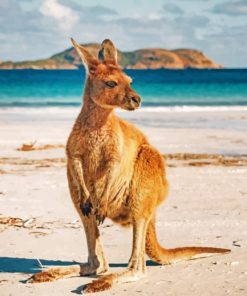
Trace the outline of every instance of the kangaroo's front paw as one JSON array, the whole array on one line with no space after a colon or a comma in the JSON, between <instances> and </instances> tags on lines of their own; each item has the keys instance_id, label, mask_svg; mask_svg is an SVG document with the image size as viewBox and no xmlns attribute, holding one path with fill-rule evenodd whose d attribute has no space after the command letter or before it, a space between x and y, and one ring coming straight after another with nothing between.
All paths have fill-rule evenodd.
<instances>
[{"instance_id":1,"label":"kangaroo's front paw","mask_svg":"<svg viewBox=\"0 0 247 296\"><path fill-rule=\"evenodd\" d=\"M96 221L97 219L98 225L103 224L104 221L107 215L107 211L106 207L97 207L95 211Z\"/></svg>"},{"instance_id":2,"label":"kangaroo's front paw","mask_svg":"<svg viewBox=\"0 0 247 296\"><path fill-rule=\"evenodd\" d=\"M93 207L91 202L88 200L85 202L81 202L80 207L83 215L88 217L91 213L92 211L92 207Z\"/></svg>"}]
</instances>

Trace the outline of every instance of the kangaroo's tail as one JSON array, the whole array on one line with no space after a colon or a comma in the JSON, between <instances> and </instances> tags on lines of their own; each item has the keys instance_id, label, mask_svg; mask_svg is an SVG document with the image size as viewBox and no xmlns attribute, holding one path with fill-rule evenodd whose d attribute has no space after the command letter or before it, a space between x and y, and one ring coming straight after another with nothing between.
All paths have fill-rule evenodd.
<instances>
[{"instance_id":1,"label":"kangaroo's tail","mask_svg":"<svg viewBox=\"0 0 247 296\"><path fill-rule=\"evenodd\" d=\"M32 277L27 280L27 282L32 283L49 282L57 280L61 278L63 278L75 276L77 275L78 277L80 274L80 265L71 265L73 266L63 267L57 267L48 269L45 271L38 273L34 274Z\"/></svg>"},{"instance_id":2,"label":"kangaroo's tail","mask_svg":"<svg viewBox=\"0 0 247 296\"><path fill-rule=\"evenodd\" d=\"M154 261L161 264L172 264L170 263L181 261L207 257L216 254L223 254L228 253L231 251L228 249L208 247L183 247L171 249L166 249L162 247L159 243L157 239L155 227L155 217L150 222L148 226L146 240L146 252L149 257Z\"/></svg>"}]
</instances>

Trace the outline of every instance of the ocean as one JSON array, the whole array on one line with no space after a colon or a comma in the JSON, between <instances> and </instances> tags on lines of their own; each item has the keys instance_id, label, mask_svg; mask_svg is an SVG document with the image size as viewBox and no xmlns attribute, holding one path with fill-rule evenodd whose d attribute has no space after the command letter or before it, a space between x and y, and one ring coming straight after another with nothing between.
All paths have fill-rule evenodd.
<instances>
[{"instance_id":1,"label":"ocean","mask_svg":"<svg viewBox=\"0 0 247 296\"><path fill-rule=\"evenodd\" d=\"M175 70L159 69L161 70L125 70L126 73L133 78L133 87L142 98L142 108L145 110L159 110L177 108L183 109L208 108L240 108L245 109L247 105L247 69L241 69L199 70L195 69ZM81 105L83 88L85 73L83 69L77 70L0 70L0 108L27 107L76 107Z\"/></svg>"}]
</instances>

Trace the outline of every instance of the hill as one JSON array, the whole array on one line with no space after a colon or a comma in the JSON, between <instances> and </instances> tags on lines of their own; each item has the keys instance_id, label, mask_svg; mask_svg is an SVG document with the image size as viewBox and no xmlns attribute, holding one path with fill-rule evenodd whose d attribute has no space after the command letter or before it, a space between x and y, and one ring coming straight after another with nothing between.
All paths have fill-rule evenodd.
<instances>
[{"instance_id":1,"label":"hill","mask_svg":"<svg viewBox=\"0 0 247 296\"><path fill-rule=\"evenodd\" d=\"M152 48L148 49L143 49L127 52L118 51L118 59L119 63L123 68L130 69L157 69L164 68L173 69L196 68L222 68L221 66L208 58L200 51L192 49L184 49L168 50L160 48ZM49 58L37 60L17 62L8 61L4 62L0 62L0 69L75 69L81 67L81 62L73 47L72 47L62 52L54 55ZM95 43L82 44L95 55L97 55L100 45Z\"/></svg>"}]
</instances>

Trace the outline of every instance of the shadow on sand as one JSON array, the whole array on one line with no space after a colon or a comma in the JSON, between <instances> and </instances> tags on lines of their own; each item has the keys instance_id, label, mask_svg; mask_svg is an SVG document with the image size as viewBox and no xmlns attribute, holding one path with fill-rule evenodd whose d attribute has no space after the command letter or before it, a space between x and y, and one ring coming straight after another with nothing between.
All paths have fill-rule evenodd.
<instances>
[{"instance_id":1,"label":"shadow on sand","mask_svg":"<svg viewBox=\"0 0 247 296\"><path fill-rule=\"evenodd\" d=\"M10 257L0 257L0 272L19 273L30 273L30 274L39 272L41 271L41 267L37 259L20 258ZM65 266L79 264L78 262L70 261L49 260L43 259L39 259L39 260L44 267Z\"/></svg>"},{"instance_id":2,"label":"shadow on sand","mask_svg":"<svg viewBox=\"0 0 247 296\"><path fill-rule=\"evenodd\" d=\"M24 273L33 274L42 271L39 263L37 259L20 258L10 257L0 257L0 272L19 273ZM79 262L71 261L48 260L46 259L39 259L39 260L44 267L54 267L74 265L79 264ZM125 268L127 267L127 264L123 263L111 263L109 268L116 268L120 267ZM147 266L155 266L159 265L152 261L149 260L146 262Z\"/></svg>"}]
</instances>

